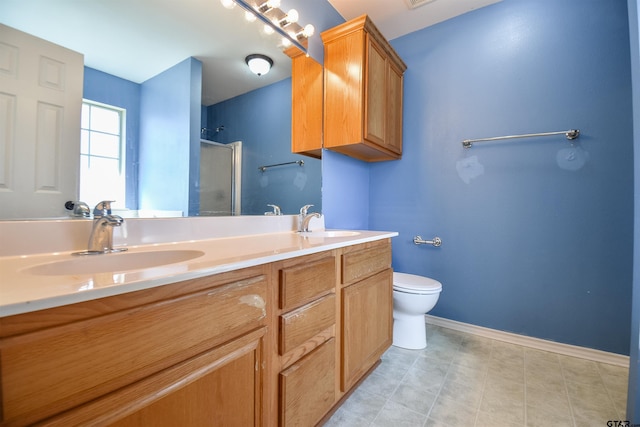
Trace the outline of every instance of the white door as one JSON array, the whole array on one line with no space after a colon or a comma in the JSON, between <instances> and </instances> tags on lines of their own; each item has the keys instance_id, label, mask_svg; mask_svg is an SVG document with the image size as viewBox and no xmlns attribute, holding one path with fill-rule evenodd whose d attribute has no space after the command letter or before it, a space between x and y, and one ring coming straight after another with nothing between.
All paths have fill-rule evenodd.
<instances>
[{"instance_id":1,"label":"white door","mask_svg":"<svg viewBox=\"0 0 640 427\"><path fill-rule=\"evenodd\" d=\"M69 200L76 200L78 191L81 110L83 86L83 55L28 34L0 24L0 219L44 217L60 217L65 215L64 203Z\"/></svg>"}]
</instances>

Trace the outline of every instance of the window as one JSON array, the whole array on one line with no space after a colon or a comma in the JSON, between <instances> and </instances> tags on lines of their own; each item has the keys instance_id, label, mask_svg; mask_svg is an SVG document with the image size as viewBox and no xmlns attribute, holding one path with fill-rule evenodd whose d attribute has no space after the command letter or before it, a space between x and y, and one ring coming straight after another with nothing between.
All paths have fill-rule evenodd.
<instances>
[{"instance_id":1,"label":"window","mask_svg":"<svg viewBox=\"0 0 640 427\"><path fill-rule=\"evenodd\" d=\"M102 200L112 200L116 202L111 207L125 209L125 137L124 133L126 111L119 108L86 100L84 100L82 108L81 131L80 176L80 195L79 199L93 206Z\"/></svg>"}]
</instances>

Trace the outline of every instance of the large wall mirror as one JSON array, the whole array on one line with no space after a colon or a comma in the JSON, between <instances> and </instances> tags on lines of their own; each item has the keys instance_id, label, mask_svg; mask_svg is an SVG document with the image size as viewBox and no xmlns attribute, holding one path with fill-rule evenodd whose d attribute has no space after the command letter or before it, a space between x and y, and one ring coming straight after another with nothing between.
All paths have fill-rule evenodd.
<instances>
[{"instance_id":1,"label":"large wall mirror","mask_svg":"<svg viewBox=\"0 0 640 427\"><path fill-rule=\"evenodd\" d=\"M3 0L0 4L0 24L83 54L81 98L101 104L112 105L126 110L126 148L121 158L126 194L123 198L132 216L219 215L230 214L261 215L270 210L269 204L279 205L283 214L295 214L303 204L313 204L321 210L321 164L319 160L291 153L291 63L278 36L265 34L258 22L250 22L239 7L232 10L223 7L219 0L91 0ZM0 153L3 157L0 172L0 219L30 219L64 217L69 214L59 197L32 202L11 196L16 172L25 170L24 163L32 162L33 175L43 174L37 156L15 157L26 131L41 139L47 128L24 121L16 121L16 128L1 135ZM202 180L213 179L211 171L229 169L218 160L208 160L211 147L241 147L241 173L236 176L240 211L230 212L200 202L200 192L204 187L212 198L224 197ZM67 165L46 171L63 181L68 176L80 176L79 148L69 151L43 150L48 156L67 157ZM12 85L6 64L11 62L12 42L3 29L0 33L0 56L4 62L0 68L0 84ZM248 69L244 58L255 53L272 57L273 66L269 73L258 77ZM80 200L77 188L61 197L72 200ZM44 188L40 193L53 195L57 188ZM8 100L3 105L5 114L10 105ZM230 158L239 159L237 150ZM283 165L266 169L262 166Z\"/></svg>"}]
</instances>

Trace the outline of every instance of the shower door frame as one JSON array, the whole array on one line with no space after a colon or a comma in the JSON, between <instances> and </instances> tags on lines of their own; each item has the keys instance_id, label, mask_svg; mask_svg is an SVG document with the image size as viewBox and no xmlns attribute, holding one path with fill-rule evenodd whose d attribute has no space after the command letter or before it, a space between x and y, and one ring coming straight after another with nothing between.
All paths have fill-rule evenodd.
<instances>
[{"instance_id":1,"label":"shower door frame","mask_svg":"<svg viewBox=\"0 0 640 427\"><path fill-rule=\"evenodd\" d=\"M201 146L203 144L223 147L232 149L232 168L231 191L231 208L232 210L231 215L236 216L241 214L242 163L242 141L235 141L228 144L224 144L209 140L204 139L200 139Z\"/></svg>"}]
</instances>

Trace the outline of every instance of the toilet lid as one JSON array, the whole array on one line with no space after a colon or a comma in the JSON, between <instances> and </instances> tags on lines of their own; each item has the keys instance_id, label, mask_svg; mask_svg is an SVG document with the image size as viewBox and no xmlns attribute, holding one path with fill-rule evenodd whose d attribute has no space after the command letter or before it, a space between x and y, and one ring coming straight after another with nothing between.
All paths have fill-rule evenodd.
<instances>
[{"instance_id":1,"label":"toilet lid","mask_svg":"<svg viewBox=\"0 0 640 427\"><path fill-rule=\"evenodd\" d=\"M393 272L393 287L399 290L407 291L411 292L412 291L419 293L431 293L440 292L442 289L442 284L436 280L427 277L410 274Z\"/></svg>"}]
</instances>

